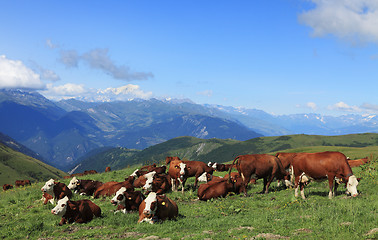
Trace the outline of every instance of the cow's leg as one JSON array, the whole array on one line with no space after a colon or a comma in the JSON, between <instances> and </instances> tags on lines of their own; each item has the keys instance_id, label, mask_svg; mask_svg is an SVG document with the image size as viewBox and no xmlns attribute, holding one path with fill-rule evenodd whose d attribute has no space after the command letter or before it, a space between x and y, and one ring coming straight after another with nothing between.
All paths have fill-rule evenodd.
<instances>
[{"instance_id":1,"label":"cow's leg","mask_svg":"<svg viewBox=\"0 0 378 240\"><path fill-rule=\"evenodd\" d=\"M195 176L195 180L194 187L196 190L198 182L198 177L200 177L200 174L196 174Z\"/></svg>"},{"instance_id":2,"label":"cow's leg","mask_svg":"<svg viewBox=\"0 0 378 240\"><path fill-rule=\"evenodd\" d=\"M175 183L175 179L171 178L172 191L176 191L175 186L176 186Z\"/></svg>"},{"instance_id":3,"label":"cow's leg","mask_svg":"<svg viewBox=\"0 0 378 240\"><path fill-rule=\"evenodd\" d=\"M297 175L295 177L295 186L294 184L295 190L295 197L298 197L298 193L299 185L300 177L301 176Z\"/></svg>"},{"instance_id":4,"label":"cow's leg","mask_svg":"<svg viewBox=\"0 0 378 240\"><path fill-rule=\"evenodd\" d=\"M244 195L246 198L247 194L247 186L250 180L251 176L245 176L242 172L240 175L242 176L244 187Z\"/></svg>"},{"instance_id":5,"label":"cow's leg","mask_svg":"<svg viewBox=\"0 0 378 240\"><path fill-rule=\"evenodd\" d=\"M334 195L333 190L333 188L334 176L328 175L329 189L329 199L332 199L333 195Z\"/></svg>"},{"instance_id":6,"label":"cow's leg","mask_svg":"<svg viewBox=\"0 0 378 240\"><path fill-rule=\"evenodd\" d=\"M265 192L263 193L267 194L269 190L269 187L274 178L273 174L272 176L270 176L266 184L265 188ZM265 179L264 180L265 182Z\"/></svg>"},{"instance_id":7,"label":"cow's leg","mask_svg":"<svg viewBox=\"0 0 378 240\"><path fill-rule=\"evenodd\" d=\"M300 183L300 188L302 200L303 198L305 201L306 198L304 194L304 186L305 184L301 182Z\"/></svg>"}]
</instances>

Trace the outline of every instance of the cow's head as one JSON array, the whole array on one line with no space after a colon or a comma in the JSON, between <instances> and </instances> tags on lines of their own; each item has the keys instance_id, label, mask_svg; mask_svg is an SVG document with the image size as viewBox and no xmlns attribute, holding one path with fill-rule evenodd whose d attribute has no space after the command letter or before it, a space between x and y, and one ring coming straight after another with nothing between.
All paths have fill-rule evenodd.
<instances>
[{"instance_id":1,"label":"cow's head","mask_svg":"<svg viewBox=\"0 0 378 240\"><path fill-rule=\"evenodd\" d=\"M50 181L49 179L41 189L41 191L49 193L51 196L53 193L53 189L55 185L54 179L50 179Z\"/></svg>"},{"instance_id":2,"label":"cow's head","mask_svg":"<svg viewBox=\"0 0 378 240\"><path fill-rule=\"evenodd\" d=\"M180 177L179 175L180 180L183 180L184 179L187 172L186 163L185 165L182 161L180 164L175 166L175 168L179 169L180 171L179 170Z\"/></svg>"},{"instance_id":3,"label":"cow's head","mask_svg":"<svg viewBox=\"0 0 378 240\"><path fill-rule=\"evenodd\" d=\"M51 211L52 214L57 215L62 217L66 212L67 210L68 202L69 200L67 196L63 197L65 198L59 200L57 203L57 204Z\"/></svg>"},{"instance_id":4,"label":"cow's head","mask_svg":"<svg viewBox=\"0 0 378 240\"><path fill-rule=\"evenodd\" d=\"M157 195L155 192L150 192L147 197L144 201L145 201L145 207L143 211L144 216L149 219L153 218L156 212L158 204Z\"/></svg>"},{"instance_id":5,"label":"cow's head","mask_svg":"<svg viewBox=\"0 0 378 240\"><path fill-rule=\"evenodd\" d=\"M76 188L80 185L80 181L75 177L73 177L70 182L68 186L67 186L70 190L74 190Z\"/></svg>"},{"instance_id":6,"label":"cow's head","mask_svg":"<svg viewBox=\"0 0 378 240\"><path fill-rule=\"evenodd\" d=\"M119 204L120 204L124 205L125 199L124 193L126 192L126 188L125 187L121 187L116 193L114 197L111 199L111 203L115 206Z\"/></svg>"},{"instance_id":7,"label":"cow's head","mask_svg":"<svg viewBox=\"0 0 378 240\"><path fill-rule=\"evenodd\" d=\"M143 176L146 178L146 182L144 186L143 185L143 189L147 191L151 191L152 189L152 184L154 177L154 176L156 173L156 171L155 171L148 173Z\"/></svg>"},{"instance_id":8,"label":"cow's head","mask_svg":"<svg viewBox=\"0 0 378 240\"><path fill-rule=\"evenodd\" d=\"M346 187L347 187L347 192L351 194L354 198L355 197L358 195L357 188L358 182L357 178L353 175L349 177Z\"/></svg>"}]
</instances>

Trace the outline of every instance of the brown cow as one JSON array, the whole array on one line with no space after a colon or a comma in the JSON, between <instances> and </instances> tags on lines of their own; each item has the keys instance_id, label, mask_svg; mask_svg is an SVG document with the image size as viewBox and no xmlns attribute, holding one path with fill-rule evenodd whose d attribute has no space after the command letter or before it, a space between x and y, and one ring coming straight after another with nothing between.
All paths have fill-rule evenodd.
<instances>
[{"instance_id":1,"label":"brown cow","mask_svg":"<svg viewBox=\"0 0 378 240\"><path fill-rule=\"evenodd\" d=\"M197 194L200 200L202 200L206 201L210 199L227 196L230 192L239 193L244 192L244 185L243 181L241 177L236 177L230 182L229 183L227 178L214 180L204 184L201 184L198 189L198 193Z\"/></svg>"},{"instance_id":2,"label":"brown cow","mask_svg":"<svg viewBox=\"0 0 378 240\"><path fill-rule=\"evenodd\" d=\"M3 191L5 191L13 188L13 185L8 184L4 184L3 187Z\"/></svg>"},{"instance_id":3,"label":"brown cow","mask_svg":"<svg viewBox=\"0 0 378 240\"><path fill-rule=\"evenodd\" d=\"M268 193L269 186L274 178L282 179L289 174L284 170L279 160L274 156L266 154L252 154L250 155L241 155L236 157L233 162L233 165L235 165L238 172L242 178L244 183L244 195L247 196L247 186L251 179L251 177L256 179L263 178L264 180L264 184L262 193ZM231 170L230 168L229 173L230 175Z\"/></svg>"},{"instance_id":4,"label":"brown cow","mask_svg":"<svg viewBox=\"0 0 378 240\"><path fill-rule=\"evenodd\" d=\"M213 168L214 170L219 171L229 171L230 168L232 168L232 164L228 164L216 163L209 162L208 165L208 166Z\"/></svg>"},{"instance_id":5,"label":"brown cow","mask_svg":"<svg viewBox=\"0 0 378 240\"><path fill-rule=\"evenodd\" d=\"M22 186L31 185L31 184L30 180L16 180L15 182L15 186L18 187Z\"/></svg>"},{"instance_id":6,"label":"brown cow","mask_svg":"<svg viewBox=\"0 0 378 240\"><path fill-rule=\"evenodd\" d=\"M115 194L121 187L125 187L128 191L134 191L133 180L134 182L134 177L130 177L125 180L126 181L120 182L111 181L113 182L107 182L100 186L94 193L94 198L98 198L100 196L110 196Z\"/></svg>"},{"instance_id":7,"label":"brown cow","mask_svg":"<svg viewBox=\"0 0 378 240\"><path fill-rule=\"evenodd\" d=\"M111 170L111 168L109 166L105 168L105 172L110 172Z\"/></svg>"},{"instance_id":8,"label":"brown cow","mask_svg":"<svg viewBox=\"0 0 378 240\"><path fill-rule=\"evenodd\" d=\"M170 175L171 181L172 191L177 191L179 183L181 183L182 188L181 190L183 194L185 186L185 185L188 175L188 170L185 164L180 160L174 160L170 161L170 166L168 172L169 177Z\"/></svg>"},{"instance_id":9,"label":"brown cow","mask_svg":"<svg viewBox=\"0 0 378 240\"><path fill-rule=\"evenodd\" d=\"M168 166L169 165L171 161L176 160L182 161L181 160L179 157L175 156L176 157L166 157L166 165Z\"/></svg>"},{"instance_id":10,"label":"brown cow","mask_svg":"<svg viewBox=\"0 0 378 240\"><path fill-rule=\"evenodd\" d=\"M44 192L41 199L42 200L44 205L45 205L49 202L52 204L54 204L54 201L52 196L46 192Z\"/></svg>"},{"instance_id":11,"label":"brown cow","mask_svg":"<svg viewBox=\"0 0 378 240\"><path fill-rule=\"evenodd\" d=\"M68 186L68 188L76 193L78 193L81 195L86 195L90 196L94 194L94 193L103 183L99 181L89 180L82 180L78 179L75 177L73 177L70 182Z\"/></svg>"},{"instance_id":12,"label":"brown cow","mask_svg":"<svg viewBox=\"0 0 378 240\"><path fill-rule=\"evenodd\" d=\"M59 182L56 182L52 179L51 179L45 183L45 184L41 189L42 192L45 192L51 195L56 200L58 200L64 198L66 195L69 199L70 198L72 197L72 193L70 189L63 183Z\"/></svg>"},{"instance_id":13,"label":"brown cow","mask_svg":"<svg viewBox=\"0 0 378 240\"><path fill-rule=\"evenodd\" d=\"M360 166L369 162L369 158L367 157L363 158L354 160L349 160L348 158L348 163L350 166L351 167L356 167Z\"/></svg>"},{"instance_id":14,"label":"brown cow","mask_svg":"<svg viewBox=\"0 0 378 240\"><path fill-rule=\"evenodd\" d=\"M152 165L150 166L145 166L144 170L140 169L141 170L137 169L129 176L134 176L136 178L144 175L150 172L152 172L154 171L159 174L162 174L166 172L166 166L162 166L158 167Z\"/></svg>"},{"instance_id":15,"label":"brown cow","mask_svg":"<svg viewBox=\"0 0 378 240\"><path fill-rule=\"evenodd\" d=\"M158 195L154 192L150 192L147 197L147 198L143 200L139 207L139 218L138 223L144 222L148 222L152 224L159 221L163 221L169 219L175 219L178 215L178 208L176 203L164 195Z\"/></svg>"},{"instance_id":16,"label":"brown cow","mask_svg":"<svg viewBox=\"0 0 378 240\"><path fill-rule=\"evenodd\" d=\"M119 211L125 213L138 210L141 203L145 198L145 196L139 191L128 191L125 187L121 187L116 193L115 196L111 199L111 203L115 206L117 206L115 213Z\"/></svg>"},{"instance_id":17,"label":"brown cow","mask_svg":"<svg viewBox=\"0 0 378 240\"><path fill-rule=\"evenodd\" d=\"M159 195L167 192L171 189L171 185L170 181L171 179L169 175L165 174L156 174L149 176L148 177L149 174L147 174L143 176L147 176L146 181L145 185L142 187L146 192L147 195L150 192L154 192Z\"/></svg>"},{"instance_id":18,"label":"brown cow","mask_svg":"<svg viewBox=\"0 0 378 240\"><path fill-rule=\"evenodd\" d=\"M335 195L338 185L336 181L334 182L335 178L341 179L343 182L347 182L347 191L354 197L358 195L357 188L358 182L357 178L353 174L351 168L348 163L345 155L339 152L319 152L317 153L304 153L295 156L292 162L295 178L295 197L299 196L298 195L298 189L300 186L301 195L303 199L305 199L304 190L304 184L301 178L305 177L316 180L321 180L328 179L329 185L329 196L330 200ZM332 191L334 186L334 192Z\"/></svg>"},{"instance_id":19,"label":"brown cow","mask_svg":"<svg viewBox=\"0 0 378 240\"><path fill-rule=\"evenodd\" d=\"M200 176L206 172L212 174L214 170L214 169L206 165L206 163L199 161L183 161L183 163L185 163L188 170L188 177L195 177L195 181L194 186L196 188L198 183L198 179Z\"/></svg>"},{"instance_id":20,"label":"brown cow","mask_svg":"<svg viewBox=\"0 0 378 240\"><path fill-rule=\"evenodd\" d=\"M100 217L101 215L101 209L95 204L91 200L86 200L70 201L67 197L63 197L65 198L59 200L56 206L51 211L52 214L62 217L59 223L60 227L61 226L66 223L74 223L72 222L81 223L85 223L91 221L93 218L93 216Z\"/></svg>"}]
</instances>

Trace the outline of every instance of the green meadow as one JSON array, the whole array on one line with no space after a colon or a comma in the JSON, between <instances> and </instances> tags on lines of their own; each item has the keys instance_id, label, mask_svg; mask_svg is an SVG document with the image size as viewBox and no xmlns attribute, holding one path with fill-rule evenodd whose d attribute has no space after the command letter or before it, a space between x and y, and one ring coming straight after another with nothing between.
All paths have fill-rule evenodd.
<instances>
[{"instance_id":1,"label":"green meadow","mask_svg":"<svg viewBox=\"0 0 378 240\"><path fill-rule=\"evenodd\" d=\"M262 180L258 180L257 184L249 187L247 196L231 194L225 198L216 199L205 202L197 200L197 190L193 188L193 178L188 181L185 193L177 192L171 192L166 195L176 201L179 207L179 217L174 221L166 221L162 223L153 225L146 223L137 224L138 212L126 214L120 213L114 214L115 207L110 204L110 198L96 199L89 197L75 195L73 200L88 198L102 208L102 217L85 224L70 224L62 226L57 226L61 218L49 213L54 206L50 204L44 205L41 200L41 189L45 182L32 183L32 186L18 188L0 193L0 238L5 239L154 239L164 238L171 239L344 239L376 239L378 235L378 175L377 171L378 163L377 156L378 147L353 148L349 147L332 148L355 158L361 158L371 154L373 159L370 163L353 169L356 176L362 178L358 187L360 195L354 198L345 195L345 186L339 187L336 198L328 199L328 181L310 183L305 189L307 200L294 197L294 189L286 189L273 183L268 194L258 194L262 189ZM86 176L85 178L104 181L121 181L132 172L137 166L116 171ZM307 151L330 150L327 146L309 148L291 149L295 151ZM226 173L218 172L215 174L221 176ZM70 180L59 180L67 184Z\"/></svg>"}]
</instances>

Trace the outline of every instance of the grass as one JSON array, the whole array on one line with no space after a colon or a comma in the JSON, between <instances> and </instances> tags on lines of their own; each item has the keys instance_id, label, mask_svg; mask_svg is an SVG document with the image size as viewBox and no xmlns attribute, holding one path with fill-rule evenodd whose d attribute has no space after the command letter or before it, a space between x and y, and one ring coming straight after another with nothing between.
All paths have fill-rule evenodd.
<instances>
[{"instance_id":1,"label":"grass","mask_svg":"<svg viewBox=\"0 0 378 240\"><path fill-rule=\"evenodd\" d=\"M353 169L356 176L362 178L358 187L360 194L357 198L348 197L344 194L345 188L340 186L337 196L333 200L328 199L328 182L312 183L304 189L307 199L295 198L293 189L277 188L274 182L268 194L256 194L262 190L262 179L248 190L249 196L233 195L205 202L196 200L198 191L192 189L193 179L189 180L185 193L171 192L166 195L178 203L180 215L176 221L166 221L161 224L137 224L138 213L125 214L119 213L113 214L115 207L110 204L110 198L91 200L101 207L103 217L97 218L86 224L73 224L58 226L60 218L51 214L52 205L43 205L40 200L41 196L40 188L44 183L36 183L31 186L15 189L0 193L0 238L7 239L107 239L137 239L155 236L160 238L183 239L252 239L268 239L274 237L297 239L371 239L378 238L378 232L367 235L370 231L378 227L377 217L378 203L378 161L376 157L371 163ZM121 181L133 171L135 167L107 173L86 176L87 179L106 181L114 180ZM367 155L365 150L353 149L356 157L363 157ZM75 195L74 200L88 198ZM67 184L70 180L60 180ZM225 173L215 173L220 176Z\"/></svg>"}]
</instances>

